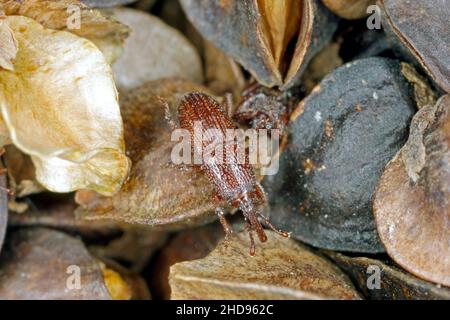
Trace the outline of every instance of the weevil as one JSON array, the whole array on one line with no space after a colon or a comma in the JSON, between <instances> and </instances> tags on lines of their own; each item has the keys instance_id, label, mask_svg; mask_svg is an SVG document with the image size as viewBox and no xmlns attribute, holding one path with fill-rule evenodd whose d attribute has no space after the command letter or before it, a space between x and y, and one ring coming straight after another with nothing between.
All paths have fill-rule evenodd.
<instances>
[{"instance_id":1,"label":"weevil","mask_svg":"<svg viewBox=\"0 0 450 320\"><path fill-rule=\"evenodd\" d=\"M256 179L252 166L248 160L248 153L245 151L245 161L239 161L236 152L229 152L224 160L217 155L213 153L203 161L200 167L214 187L215 191L214 198L215 203L220 203L223 199L231 206L241 210L245 220L245 228L248 232L251 244L250 251L251 256L255 254L255 242L253 236L254 231L261 242L265 242L267 238L259 218L264 225L284 237L289 237L288 233L277 229L271 224L268 218L263 215L258 208L259 205L267 203L266 195L261 185ZM233 130L238 129L231 119L232 102L230 96L226 96L225 102L221 105L211 97L202 93L191 93L186 95L180 104L178 109L179 127L175 124L167 103L163 101L166 111L166 117L173 129L179 128L189 130L193 146L203 150L192 150L202 152L214 139L209 129L216 129L225 136L227 130ZM227 242L232 234L232 230L225 217L224 209L218 205L216 212L225 232ZM224 140L223 150L236 150L238 146L232 143L227 145ZM202 135L195 129L196 124L200 124Z\"/></svg>"}]
</instances>

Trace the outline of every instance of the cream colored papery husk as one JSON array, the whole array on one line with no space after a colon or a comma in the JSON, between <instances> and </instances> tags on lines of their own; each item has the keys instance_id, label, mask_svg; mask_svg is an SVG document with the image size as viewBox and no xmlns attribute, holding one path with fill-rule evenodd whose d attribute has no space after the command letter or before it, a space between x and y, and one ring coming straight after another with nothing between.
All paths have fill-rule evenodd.
<instances>
[{"instance_id":1,"label":"cream colored papery husk","mask_svg":"<svg viewBox=\"0 0 450 320\"><path fill-rule=\"evenodd\" d=\"M100 50L90 41L67 32L47 29L32 19L21 16L9 16L4 19L14 33L20 47L14 60L14 71L0 69L0 100L2 116L12 142L20 149L31 156L36 168L36 176L39 182L49 190L57 192L66 192L84 188L92 189L106 195L112 194L119 190L129 171L130 163L124 152L123 129L117 95L110 67Z\"/></svg>"}]
</instances>

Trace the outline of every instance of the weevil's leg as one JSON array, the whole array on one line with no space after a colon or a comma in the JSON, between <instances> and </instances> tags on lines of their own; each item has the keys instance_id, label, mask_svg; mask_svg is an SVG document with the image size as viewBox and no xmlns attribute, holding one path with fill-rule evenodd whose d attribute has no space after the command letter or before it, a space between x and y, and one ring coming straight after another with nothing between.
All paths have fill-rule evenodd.
<instances>
[{"instance_id":1,"label":"weevil's leg","mask_svg":"<svg viewBox=\"0 0 450 320\"><path fill-rule=\"evenodd\" d=\"M7 150L3 147L1 147L0 150L0 157L4 155L6 151Z\"/></svg>"},{"instance_id":2,"label":"weevil's leg","mask_svg":"<svg viewBox=\"0 0 450 320\"><path fill-rule=\"evenodd\" d=\"M247 216L252 227L252 229L254 229L258 237L261 242L265 242L267 241L267 237L260 223L256 214L252 213Z\"/></svg>"},{"instance_id":3,"label":"weevil's leg","mask_svg":"<svg viewBox=\"0 0 450 320\"><path fill-rule=\"evenodd\" d=\"M217 216L219 217L219 220L225 232L225 246L227 246L229 242L233 232L225 217L225 215L223 210L221 207L217 207L215 211Z\"/></svg>"},{"instance_id":4,"label":"weevil's leg","mask_svg":"<svg viewBox=\"0 0 450 320\"><path fill-rule=\"evenodd\" d=\"M289 237L289 233L284 231L282 231L278 229L273 226L268 218L260 213L258 213L258 216L262 219L264 224L273 231L280 235L284 237Z\"/></svg>"},{"instance_id":5,"label":"weevil's leg","mask_svg":"<svg viewBox=\"0 0 450 320\"><path fill-rule=\"evenodd\" d=\"M249 237L251 245L250 246L250 255L253 256L255 255L256 248L254 239L253 237L252 228L249 223L246 222L245 226L244 226L246 231L248 232Z\"/></svg>"},{"instance_id":6,"label":"weevil's leg","mask_svg":"<svg viewBox=\"0 0 450 320\"><path fill-rule=\"evenodd\" d=\"M164 107L165 113L165 118L167 121L172 130L176 130L178 127L175 121L174 120L170 107L166 100L161 97L158 96L157 98Z\"/></svg>"},{"instance_id":7,"label":"weevil's leg","mask_svg":"<svg viewBox=\"0 0 450 320\"><path fill-rule=\"evenodd\" d=\"M257 198L261 200L260 201L264 204L266 204L268 203L268 199L264 190L262 186L259 182L258 183L257 181L255 190Z\"/></svg>"}]
</instances>

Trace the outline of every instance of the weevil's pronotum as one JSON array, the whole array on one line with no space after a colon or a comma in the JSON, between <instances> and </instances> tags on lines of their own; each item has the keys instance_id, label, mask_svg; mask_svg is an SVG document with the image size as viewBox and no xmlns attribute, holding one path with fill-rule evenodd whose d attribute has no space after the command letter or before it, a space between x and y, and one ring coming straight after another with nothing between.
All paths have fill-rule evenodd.
<instances>
[{"instance_id":1,"label":"weevil's pronotum","mask_svg":"<svg viewBox=\"0 0 450 320\"><path fill-rule=\"evenodd\" d=\"M259 220L268 227L284 237L288 237L288 233L278 230L272 225L267 217L263 216L257 206L267 202L265 193L262 187L256 180L252 166L248 160L248 153L244 152L245 161L239 161L235 152L226 153L226 159L219 158L214 152L200 165L201 170L205 173L215 188L215 194L214 199L218 202L223 199L230 205L241 210L246 222L245 227L249 234L251 243L250 254L255 255L255 243L253 237L254 231L262 243L268 239ZM225 110L231 113L232 108L231 99L227 98L223 106L206 94L198 93L190 93L184 97L179 107L179 128L188 130L194 147L201 148L203 152L215 138L211 129L216 129L225 136L227 130L234 130L238 127L231 121ZM217 207L216 212L225 231L227 240L232 232L225 218L223 207ZM172 119L168 105L164 102L167 117L173 128L177 127ZM224 140L223 151L230 147L234 152L238 146L233 143L227 145ZM195 127L200 124L202 133L200 137Z\"/></svg>"}]
</instances>

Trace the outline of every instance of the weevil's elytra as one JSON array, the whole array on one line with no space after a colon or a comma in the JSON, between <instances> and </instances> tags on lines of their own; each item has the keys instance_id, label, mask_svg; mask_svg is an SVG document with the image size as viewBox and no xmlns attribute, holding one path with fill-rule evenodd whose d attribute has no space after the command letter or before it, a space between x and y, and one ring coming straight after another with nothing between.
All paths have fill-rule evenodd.
<instances>
[{"instance_id":1,"label":"weevil's elytra","mask_svg":"<svg viewBox=\"0 0 450 320\"><path fill-rule=\"evenodd\" d=\"M201 165L201 169L205 172L210 182L214 185L216 193L215 198L226 200L228 204L241 210L244 216L251 241L250 255L255 254L255 244L253 238L254 231L261 242L265 242L267 238L259 219L267 226L286 238L287 233L275 229L266 217L261 214L257 208L258 205L266 202L265 192L257 181L254 174L253 169L248 159L248 153L245 151L245 163L238 162L234 151L231 158L227 152L225 159L219 159L219 156L213 154ZM184 98L179 107L179 116L180 128L190 131L193 145L205 149L214 137L208 134L208 129L218 129L224 137L227 129L237 129L237 126L233 123L225 112L228 108L221 107L217 101L204 93L190 93ZM232 232L225 218L222 207L215 209L223 226L227 240ZM237 143L225 145L225 140L223 150L230 148L237 149ZM201 124L201 136L198 135L198 131L194 130L196 124Z\"/></svg>"}]
</instances>

